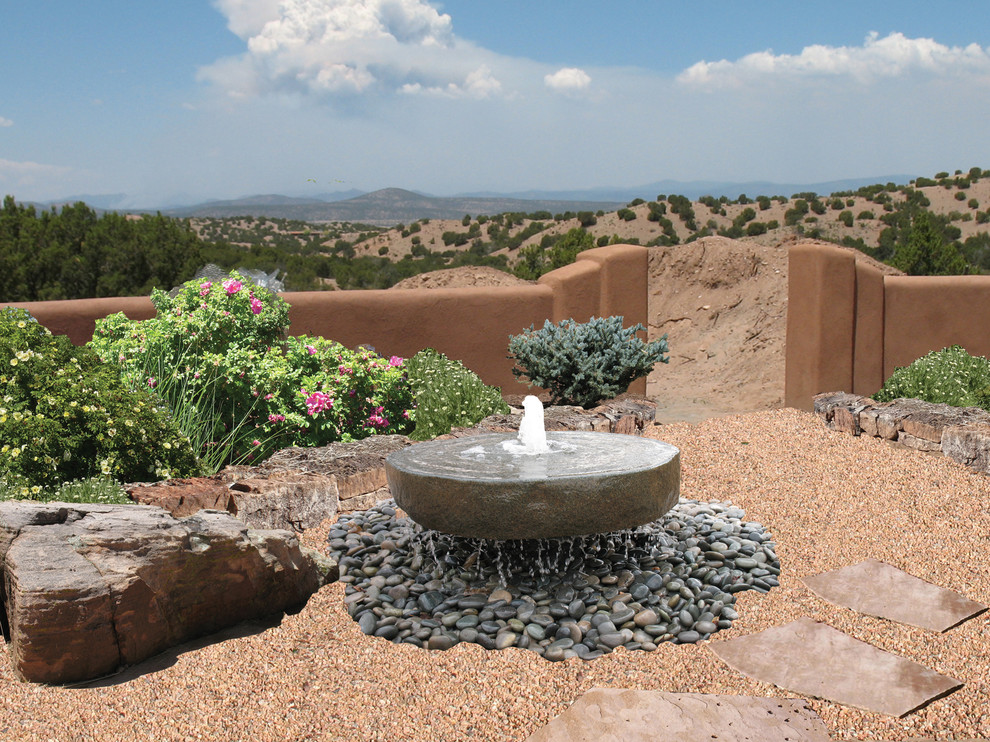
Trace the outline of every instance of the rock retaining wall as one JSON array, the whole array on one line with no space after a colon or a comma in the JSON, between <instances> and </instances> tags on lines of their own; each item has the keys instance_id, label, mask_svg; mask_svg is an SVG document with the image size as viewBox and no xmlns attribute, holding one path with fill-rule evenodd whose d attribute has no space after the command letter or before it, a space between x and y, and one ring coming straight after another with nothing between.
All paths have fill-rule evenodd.
<instances>
[{"instance_id":1,"label":"rock retaining wall","mask_svg":"<svg viewBox=\"0 0 990 742\"><path fill-rule=\"evenodd\" d=\"M921 451L941 453L964 465L985 473L990 473L990 413L980 408L972 407L963 408L931 403L916 399L899 399L885 403L878 403L868 397L842 392L829 392L814 396L814 410L830 428L850 434L884 438Z\"/></svg>"}]
</instances>

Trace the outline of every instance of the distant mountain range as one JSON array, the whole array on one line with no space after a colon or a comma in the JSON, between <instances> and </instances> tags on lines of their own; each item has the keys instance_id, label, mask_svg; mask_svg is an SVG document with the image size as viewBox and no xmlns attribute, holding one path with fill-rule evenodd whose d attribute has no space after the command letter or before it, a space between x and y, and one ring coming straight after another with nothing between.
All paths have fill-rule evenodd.
<instances>
[{"instance_id":1,"label":"distant mountain range","mask_svg":"<svg viewBox=\"0 0 990 742\"><path fill-rule=\"evenodd\" d=\"M331 221L352 222L390 226L424 218L439 219L460 219L466 214L474 216L513 212L531 213L537 211L561 212L587 210L612 210L624 204L610 201L539 199L520 199L495 196L470 196L436 197L396 188L387 188L344 200L330 202L271 195L257 196L229 201L215 201L196 206L165 210L164 214L177 217L208 217L221 218L247 215L294 219L311 222Z\"/></svg>"},{"instance_id":2,"label":"distant mountain range","mask_svg":"<svg viewBox=\"0 0 990 742\"><path fill-rule=\"evenodd\" d=\"M812 191L821 195L853 190L878 183L906 184L916 176L902 174L814 183L778 183L763 181L736 183L717 181L689 181L663 180L635 187L607 187L577 190L534 190L506 193L478 192L442 197L396 188L387 188L368 193L355 190L327 193L306 197L293 197L276 194L255 195L236 199L211 201L189 206L154 209L127 209L120 206L128 200L127 194L83 195L36 204L42 208L83 201L95 209L140 212L160 211L165 215L177 217L226 217L247 216L294 219L304 221L344 221L390 226L423 218L458 219L466 215L489 215L506 212L551 212L613 210L637 198L653 200L659 195L680 194L694 201L706 195L736 199L743 193L749 197L782 195L789 197L796 193Z\"/></svg>"}]
</instances>

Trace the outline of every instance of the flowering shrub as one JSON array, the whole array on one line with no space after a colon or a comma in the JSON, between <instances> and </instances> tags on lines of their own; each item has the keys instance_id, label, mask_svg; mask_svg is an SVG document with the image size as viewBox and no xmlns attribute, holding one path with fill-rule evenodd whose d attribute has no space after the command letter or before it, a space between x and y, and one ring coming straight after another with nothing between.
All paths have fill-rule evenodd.
<instances>
[{"instance_id":1,"label":"flowering shrub","mask_svg":"<svg viewBox=\"0 0 990 742\"><path fill-rule=\"evenodd\" d=\"M180 432L168 412L146 389L131 390L122 382L116 367L103 362L91 349L74 347L65 336L54 336L25 311L8 307L0 311L0 440L0 482L8 495L37 498L67 481L102 474L124 482L149 480L199 473L189 441Z\"/></svg>"},{"instance_id":2,"label":"flowering shrub","mask_svg":"<svg viewBox=\"0 0 990 742\"><path fill-rule=\"evenodd\" d=\"M502 398L500 388L485 385L478 376L458 362L450 359L433 349L424 349L408 360L409 383L413 390L416 402L415 416L416 426L411 437L417 440L427 440L449 432L453 426L465 427L473 425L489 415L510 412L509 408Z\"/></svg>"},{"instance_id":3,"label":"flowering shrub","mask_svg":"<svg viewBox=\"0 0 990 742\"><path fill-rule=\"evenodd\" d=\"M900 398L915 398L934 403L944 403L955 406L979 406L990 410L990 360L980 356L971 356L959 345L928 353L907 366L897 368L873 397L876 401L885 402Z\"/></svg>"},{"instance_id":4,"label":"flowering shrub","mask_svg":"<svg viewBox=\"0 0 990 742\"><path fill-rule=\"evenodd\" d=\"M134 504L121 485L108 476L102 474L85 479L67 482L56 488L43 489L39 486L9 484L5 481L0 481L0 501L15 499L33 499L51 502L118 504Z\"/></svg>"},{"instance_id":5,"label":"flowering shrub","mask_svg":"<svg viewBox=\"0 0 990 742\"><path fill-rule=\"evenodd\" d=\"M159 314L152 320L132 321L119 313L99 322L91 344L104 359L117 361L132 385L152 388L168 402L207 469L215 471L227 463L261 459L288 445L315 446L333 441L362 438L375 433L404 432L412 428L406 412L412 402L402 359L386 360L369 351L351 351L325 338L284 337L288 322L288 305L275 294L256 287L235 273L221 283L198 280L188 282L174 299L158 291L152 295Z\"/></svg>"}]
</instances>

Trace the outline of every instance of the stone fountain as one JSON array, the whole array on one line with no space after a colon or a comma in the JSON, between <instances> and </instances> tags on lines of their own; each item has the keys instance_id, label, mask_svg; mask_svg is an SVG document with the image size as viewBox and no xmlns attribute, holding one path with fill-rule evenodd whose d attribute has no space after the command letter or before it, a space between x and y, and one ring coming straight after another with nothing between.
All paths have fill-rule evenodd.
<instances>
[{"instance_id":1,"label":"stone fountain","mask_svg":"<svg viewBox=\"0 0 990 742\"><path fill-rule=\"evenodd\" d=\"M544 432L543 406L535 396L527 396L519 434L490 434L426 442L392 453L385 462L389 485L396 503L423 527L451 535L492 540L560 538L628 530L659 519L679 498L680 465L678 448L663 442L630 436L593 432Z\"/></svg>"},{"instance_id":2,"label":"stone fountain","mask_svg":"<svg viewBox=\"0 0 990 742\"><path fill-rule=\"evenodd\" d=\"M680 463L678 448L662 442L619 434L580 432L545 432L540 401L529 396L518 434L492 434L420 443L389 455L385 466L394 500L340 518L329 533L330 554L338 560L348 611L366 634L430 649L446 649L460 642L473 642L489 650L525 647L550 660L594 659L619 647L655 652L660 642L694 643L732 625L736 593L746 589L766 592L776 585L780 569L773 542L760 524L743 520L744 512L730 504L679 499Z\"/></svg>"}]
</instances>

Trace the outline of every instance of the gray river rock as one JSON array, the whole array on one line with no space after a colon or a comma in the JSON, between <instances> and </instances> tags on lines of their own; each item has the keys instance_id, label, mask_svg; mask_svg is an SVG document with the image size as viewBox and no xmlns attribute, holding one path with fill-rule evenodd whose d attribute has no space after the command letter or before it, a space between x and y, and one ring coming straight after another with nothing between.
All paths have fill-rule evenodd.
<instances>
[{"instance_id":1,"label":"gray river rock","mask_svg":"<svg viewBox=\"0 0 990 742\"><path fill-rule=\"evenodd\" d=\"M487 649L526 648L553 662L577 657L589 661L619 648L654 652L660 642L695 643L731 626L738 614L734 608L737 594L745 590L767 591L777 584L780 567L772 537L761 524L743 520L745 512L726 503L681 500L658 520L630 531L577 538L501 541L456 537L427 530L410 519L397 517L394 502L342 516L329 532L330 553L339 563L341 582L345 583L345 606L363 632L389 641L442 650L461 642L473 642Z\"/></svg>"}]
</instances>

